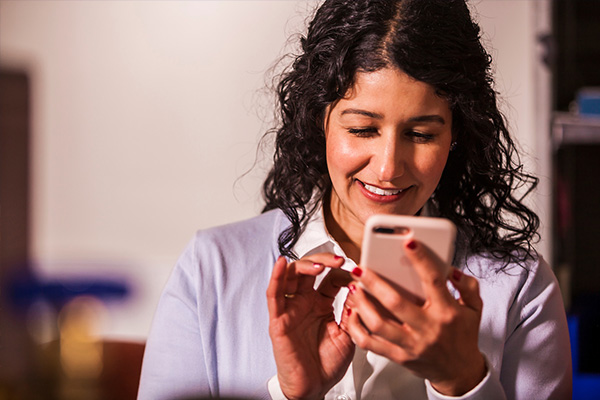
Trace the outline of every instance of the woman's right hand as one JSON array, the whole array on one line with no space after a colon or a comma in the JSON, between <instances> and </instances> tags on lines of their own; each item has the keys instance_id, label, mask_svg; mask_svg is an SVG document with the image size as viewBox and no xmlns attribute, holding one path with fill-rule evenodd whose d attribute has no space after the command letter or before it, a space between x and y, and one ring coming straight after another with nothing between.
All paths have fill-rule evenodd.
<instances>
[{"instance_id":1,"label":"woman's right hand","mask_svg":"<svg viewBox=\"0 0 600 400\"><path fill-rule=\"evenodd\" d=\"M333 311L333 301L340 288L346 285L352 280L349 273L340 269L344 262L344 258L328 253L321 253L288 263L284 257L279 257L275 264L267 291L267 300L270 319L269 328L277 369L278 380L283 393L289 399L301 399L322 398L344 375L352 359L354 352L354 345L350 337L335 321ZM331 267L330 271L316 290L314 287L316 276L322 272L326 267Z\"/></svg>"}]
</instances>

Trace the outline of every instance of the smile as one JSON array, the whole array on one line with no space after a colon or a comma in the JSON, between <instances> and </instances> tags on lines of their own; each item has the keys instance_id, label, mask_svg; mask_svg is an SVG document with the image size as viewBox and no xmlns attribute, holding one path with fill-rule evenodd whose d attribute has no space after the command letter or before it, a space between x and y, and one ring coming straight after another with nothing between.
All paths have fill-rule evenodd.
<instances>
[{"instance_id":1,"label":"smile","mask_svg":"<svg viewBox=\"0 0 600 400\"><path fill-rule=\"evenodd\" d=\"M370 192L378 195L385 196L390 196L398 194L402 192L404 190L398 189L393 189L395 190L388 189L384 189L380 188L364 183L363 184L364 188Z\"/></svg>"},{"instance_id":2,"label":"smile","mask_svg":"<svg viewBox=\"0 0 600 400\"><path fill-rule=\"evenodd\" d=\"M393 203L400 200L405 196L407 192L412 186L402 189L385 189L374 186L363 182L359 180L355 181L361 193L367 198L378 203Z\"/></svg>"}]
</instances>

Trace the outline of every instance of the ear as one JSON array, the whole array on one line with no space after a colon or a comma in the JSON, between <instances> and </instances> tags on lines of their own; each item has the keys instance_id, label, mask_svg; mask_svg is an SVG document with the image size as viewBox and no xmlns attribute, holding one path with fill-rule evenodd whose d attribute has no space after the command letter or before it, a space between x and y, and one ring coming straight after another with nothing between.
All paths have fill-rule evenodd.
<instances>
[{"instance_id":1,"label":"ear","mask_svg":"<svg viewBox=\"0 0 600 400\"><path fill-rule=\"evenodd\" d=\"M459 138L459 135L455 126L454 121L454 113L451 109L451 118L452 118L450 123L451 127L451 133L452 139L451 137L451 142L458 142Z\"/></svg>"}]
</instances>

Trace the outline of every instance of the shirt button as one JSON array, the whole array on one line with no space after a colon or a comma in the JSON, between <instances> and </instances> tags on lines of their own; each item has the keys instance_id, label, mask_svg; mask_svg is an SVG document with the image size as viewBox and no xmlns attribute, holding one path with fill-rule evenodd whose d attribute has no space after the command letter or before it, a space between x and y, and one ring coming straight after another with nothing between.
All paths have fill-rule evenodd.
<instances>
[{"instance_id":1,"label":"shirt button","mask_svg":"<svg viewBox=\"0 0 600 400\"><path fill-rule=\"evenodd\" d=\"M337 400L351 400L351 398L349 396L345 395L339 395L334 399Z\"/></svg>"}]
</instances>

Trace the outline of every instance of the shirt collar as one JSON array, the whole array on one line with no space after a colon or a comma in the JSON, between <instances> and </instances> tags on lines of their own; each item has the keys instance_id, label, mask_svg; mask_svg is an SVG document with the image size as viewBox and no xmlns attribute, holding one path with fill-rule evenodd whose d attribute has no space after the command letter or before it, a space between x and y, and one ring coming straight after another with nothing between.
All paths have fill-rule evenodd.
<instances>
[{"instance_id":1,"label":"shirt collar","mask_svg":"<svg viewBox=\"0 0 600 400\"><path fill-rule=\"evenodd\" d=\"M328 252L343 257L346 263L340 268L347 271L351 271L356 267L356 263L347 257L341 247L327 231L324 218L323 205L321 201L318 207L308 221L305 229L299 238L292 250L299 258L308 257L313 254ZM318 276L315 282L315 287L318 287L324 277L329 270L327 267L324 272ZM346 293L344 290L342 293Z\"/></svg>"},{"instance_id":2,"label":"shirt collar","mask_svg":"<svg viewBox=\"0 0 600 400\"><path fill-rule=\"evenodd\" d=\"M319 201L319 205L308 221L305 229L299 238L292 250L299 258L322 252L330 252L343 257L347 258L344 252L336 241L328 232L325 225L323 205L322 201ZM420 216L432 216L432 211L431 206L428 201L421 211Z\"/></svg>"},{"instance_id":3,"label":"shirt collar","mask_svg":"<svg viewBox=\"0 0 600 400\"><path fill-rule=\"evenodd\" d=\"M325 225L322 202L309 219L304 231L300 236L297 242L293 248L294 253L300 258L304 257L308 255L326 251L336 254L343 255L343 253L333 238L328 233ZM336 251L337 247L340 252Z\"/></svg>"}]
</instances>

